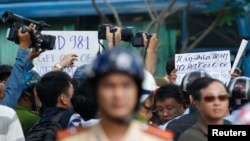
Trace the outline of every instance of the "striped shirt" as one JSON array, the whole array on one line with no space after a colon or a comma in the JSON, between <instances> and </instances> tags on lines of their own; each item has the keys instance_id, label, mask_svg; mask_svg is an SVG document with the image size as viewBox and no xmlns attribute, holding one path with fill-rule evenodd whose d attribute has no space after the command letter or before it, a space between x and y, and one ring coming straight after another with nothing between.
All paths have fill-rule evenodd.
<instances>
[{"instance_id":1,"label":"striped shirt","mask_svg":"<svg viewBox=\"0 0 250 141\"><path fill-rule=\"evenodd\" d=\"M0 105L0 141L25 141L25 140L22 129L21 125L16 113L12 108L2 105Z\"/></svg>"}]
</instances>

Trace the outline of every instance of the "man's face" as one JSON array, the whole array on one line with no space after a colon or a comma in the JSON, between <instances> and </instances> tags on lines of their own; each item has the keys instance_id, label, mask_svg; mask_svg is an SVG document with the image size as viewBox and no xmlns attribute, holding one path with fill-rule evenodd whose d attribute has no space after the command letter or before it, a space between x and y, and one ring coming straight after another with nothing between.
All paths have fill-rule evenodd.
<instances>
[{"instance_id":1,"label":"man's face","mask_svg":"<svg viewBox=\"0 0 250 141\"><path fill-rule=\"evenodd\" d=\"M163 100L157 100L156 103L156 109L159 116L159 117L164 124L166 122L173 118L182 114L181 111L182 113L182 105L177 102L174 98L167 98Z\"/></svg>"},{"instance_id":2,"label":"man's face","mask_svg":"<svg viewBox=\"0 0 250 141\"><path fill-rule=\"evenodd\" d=\"M216 82L213 82L205 88L200 90L201 95L201 99L200 102L197 102L197 108L201 111L202 117L203 115L206 119L215 120L221 119L227 114L228 110L229 102L228 98L228 94L226 90L222 84L218 82L214 81Z\"/></svg>"},{"instance_id":3,"label":"man's face","mask_svg":"<svg viewBox=\"0 0 250 141\"><path fill-rule=\"evenodd\" d=\"M100 80L97 85L97 96L99 107L101 111L101 114L114 118L119 119L125 118L133 114L135 106L137 101L138 89L136 84L132 77L126 74L122 73L113 73L106 76L101 79Z\"/></svg>"},{"instance_id":4,"label":"man's face","mask_svg":"<svg viewBox=\"0 0 250 141\"><path fill-rule=\"evenodd\" d=\"M5 96L5 87L4 83L0 83L0 103L2 101Z\"/></svg>"}]
</instances>

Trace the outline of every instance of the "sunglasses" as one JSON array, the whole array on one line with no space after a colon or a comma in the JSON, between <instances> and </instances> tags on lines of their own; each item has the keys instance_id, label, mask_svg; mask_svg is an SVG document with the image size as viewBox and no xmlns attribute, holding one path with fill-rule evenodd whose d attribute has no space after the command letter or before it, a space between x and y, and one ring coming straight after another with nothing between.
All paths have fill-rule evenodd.
<instances>
[{"instance_id":1,"label":"sunglasses","mask_svg":"<svg viewBox=\"0 0 250 141\"><path fill-rule=\"evenodd\" d=\"M224 101L228 100L229 96L228 98L228 95L218 95L220 96L215 97L217 96L206 96L203 98L205 102L211 102L215 101L216 98L220 100L220 101Z\"/></svg>"}]
</instances>

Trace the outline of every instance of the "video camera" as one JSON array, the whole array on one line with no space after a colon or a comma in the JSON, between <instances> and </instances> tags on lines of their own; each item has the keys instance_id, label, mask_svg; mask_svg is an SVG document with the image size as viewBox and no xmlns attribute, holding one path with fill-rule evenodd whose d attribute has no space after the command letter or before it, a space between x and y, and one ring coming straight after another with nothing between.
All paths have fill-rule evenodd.
<instances>
[{"instance_id":1,"label":"video camera","mask_svg":"<svg viewBox=\"0 0 250 141\"><path fill-rule=\"evenodd\" d=\"M30 33L32 42L31 47L38 47L42 49L53 50L54 44L55 44L56 36L51 35L47 35L41 34L41 32L44 28L48 28L51 26L43 21L37 21L29 19L23 17L8 11L7 11L2 15L2 19L3 23L5 23L9 24L9 28L8 28L6 36L8 40L15 42L17 44L19 44L18 31L20 27L22 27L22 31L23 33L28 32ZM28 30L28 27L30 23L32 23L36 25L36 31L35 33L31 31Z\"/></svg>"},{"instance_id":2,"label":"video camera","mask_svg":"<svg viewBox=\"0 0 250 141\"><path fill-rule=\"evenodd\" d=\"M133 36L133 31L132 33L133 27L122 27L121 30L121 40L125 41L126 42L130 42ZM98 39L106 39L106 27L108 26L110 28L110 32L112 33L116 32L117 29L115 28L116 27L110 24L104 24L100 26L98 32Z\"/></svg>"},{"instance_id":3,"label":"video camera","mask_svg":"<svg viewBox=\"0 0 250 141\"><path fill-rule=\"evenodd\" d=\"M135 37L132 38L132 42L131 40L133 46L136 47L144 47L143 33L145 33L147 39L149 40L152 36L153 35L143 32L137 32L135 36Z\"/></svg>"}]
</instances>

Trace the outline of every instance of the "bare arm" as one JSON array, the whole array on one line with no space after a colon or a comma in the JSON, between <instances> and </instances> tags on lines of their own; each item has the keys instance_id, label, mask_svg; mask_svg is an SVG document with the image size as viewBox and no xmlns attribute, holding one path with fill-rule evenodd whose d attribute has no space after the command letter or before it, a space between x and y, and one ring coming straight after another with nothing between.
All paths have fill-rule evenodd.
<instances>
[{"instance_id":1,"label":"bare arm","mask_svg":"<svg viewBox=\"0 0 250 141\"><path fill-rule=\"evenodd\" d=\"M144 63L146 70L147 70L152 74L154 74L156 61L157 54L158 42L157 36L156 34L152 34L151 38L150 38L148 43L148 39L146 37L145 33L143 33L144 45L144 47L147 47L147 50L145 60L145 65Z\"/></svg>"}]
</instances>

